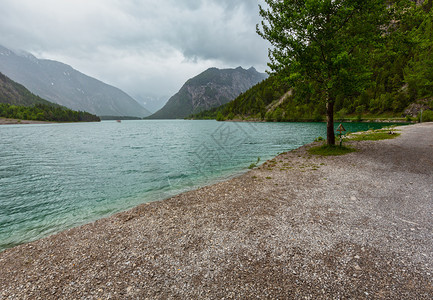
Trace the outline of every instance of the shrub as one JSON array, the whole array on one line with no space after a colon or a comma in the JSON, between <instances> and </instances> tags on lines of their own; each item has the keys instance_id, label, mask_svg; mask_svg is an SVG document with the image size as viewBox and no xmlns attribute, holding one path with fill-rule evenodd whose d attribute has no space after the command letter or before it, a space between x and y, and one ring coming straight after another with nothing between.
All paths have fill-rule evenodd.
<instances>
[{"instance_id":1,"label":"shrub","mask_svg":"<svg viewBox=\"0 0 433 300\"><path fill-rule=\"evenodd\" d=\"M425 110L427 111L423 111L422 116L422 122L433 122L433 111L429 110ZM419 120L421 120L421 112L418 117Z\"/></svg>"},{"instance_id":2,"label":"shrub","mask_svg":"<svg viewBox=\"0 0 433 300\"><path fill-rule=\"evenodd\" d=\"M410 115L406 115L405 119L406 119L407 122L412 122L413 120L413 119Z\"/></svg>"},{"instance_id":3,"label":"shrub","mask_svg":"<svg viewBox=\"0 0 433 300\"><path fill-rule=\"evenodd\" d=\"M349 111L345 108L343 108L337 112L336 115L336 119L343 121L345 118L348 112Z\"/></svg>"},{"instance_id":4,"label":"shrub","mask_svg":"<svg viewBox=\"0 0 433 300\"><path fill-rule=\"evenodd\" d=\"M222 111L219 111L216 118L217 121L224 121L224 117L222 113L220 112Z\"/></svg>"},{"instance_id":5,"label":"shrub","mask_svg":"<svg viewBox=\"0 0 433 300\"><path fill-rule=\"evenodd\" d=\"M357 106L356 109L357 116L357 120L360 121L362 120L362 114L364 111L365 110L365 106L363 105L359 105L361 106Z\"/></svg>"},{"instance_id":6,"label":"shrub","mask_svg":"<svg viewBox=\"0 0 433 300\"><path fill-rule=\"evenodd\" d=\"M247 168L252 169L256 167L257 167L257 166L260 161L260 157L258 157L256 163L251 163L249 167Z\"/></svg>"}]
</instances>

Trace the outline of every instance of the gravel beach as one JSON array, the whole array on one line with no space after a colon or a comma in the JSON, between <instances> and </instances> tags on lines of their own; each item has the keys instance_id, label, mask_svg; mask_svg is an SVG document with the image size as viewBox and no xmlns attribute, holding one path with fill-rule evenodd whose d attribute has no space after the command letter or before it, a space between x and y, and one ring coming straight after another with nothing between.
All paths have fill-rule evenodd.
<instances>
[{"instance_id":1,"label":"gravel beach","mask_svg":"<svg viewBox=\"0 0 433 300\"><path fill-rule=\"evenodd\" d=\"M22 124L42 124L53 123L51 122L42 121L28 120L24 120L5 118L0 118L0 125L5 125Z\"/></svg>"},{"instance_id":2,"label":"gravel beach","mask_svg":"<svg viewBox=\"0 0 433 300\"><path fill-rule=\"evenodd\" d=\"M0 252L0 299L433 299L433 122L400 127L401 136L391 140L351 142L359 151L336 157L311 156L307 151L309 145L281 155L238 177L164 200L142 205L128 211L30 243Z\"/></svg>"}]
</instances>

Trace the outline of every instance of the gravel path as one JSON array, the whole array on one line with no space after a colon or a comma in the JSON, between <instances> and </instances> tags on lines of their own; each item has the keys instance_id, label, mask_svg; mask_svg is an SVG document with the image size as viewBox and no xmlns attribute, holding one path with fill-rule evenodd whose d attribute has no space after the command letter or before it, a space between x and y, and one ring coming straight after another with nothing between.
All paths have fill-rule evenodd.
<instances>
[{"instance_id":1,"label":"gravel path","mask_svg":"<svg viewBox=\"0 0 433 300\"><path fill-rule=\"evenodd\" d=\"M341 299L433 299L433 122L401 127L402 135L396 139L372 142L353 142L360 151L339 157L310 156L306 151L308 146L283 154L240 177L179 195L163 201L142 205L131 210L27 244L0 252L0 299L256 299Z\"/></svg>"}]
</instances>

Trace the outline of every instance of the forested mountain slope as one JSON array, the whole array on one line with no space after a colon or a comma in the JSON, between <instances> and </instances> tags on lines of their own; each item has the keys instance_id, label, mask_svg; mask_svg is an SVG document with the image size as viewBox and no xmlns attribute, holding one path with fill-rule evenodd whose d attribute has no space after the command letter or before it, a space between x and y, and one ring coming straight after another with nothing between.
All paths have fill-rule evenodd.
<instances>
[{"instance_id":1,"label":"forested mountain slope","mask_svg":"<svg viewBox=\"0 0 433 300\"><path fill-rule=\"evenodd\" d=\"M7 118L30 120L47 121L72 122L85 121L101 121L98 117L89 113L80 111L80 112L71 110L43 99L33 94L23 86L15 82L0 72L0 117Z\"/></svg>"}]
</instances>

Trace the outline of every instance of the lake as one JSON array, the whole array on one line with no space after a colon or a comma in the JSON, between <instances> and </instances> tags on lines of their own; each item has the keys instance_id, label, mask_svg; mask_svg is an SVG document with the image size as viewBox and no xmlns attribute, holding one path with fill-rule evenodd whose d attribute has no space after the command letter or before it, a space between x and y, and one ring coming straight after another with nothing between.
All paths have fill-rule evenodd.
<instances>
[{"instance_id":1,"label":"lake","mask_svg":"<svg viewBox=\"0 0 433 300\"><path fill-rule=\"evenodd\" d=\"M164 199L176 194L240 174L260 157L262 162L278 154L311 142L319 136L326 137L326 125L322 123L255 123L178 120L148 120L115 122L24 125L10 125L0 126L0 251L30 241L119 212L146 202ZM384 124L364 123L344 123L345 128L351 132L384 126Z\"/></svg>"}]
</instances>

